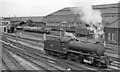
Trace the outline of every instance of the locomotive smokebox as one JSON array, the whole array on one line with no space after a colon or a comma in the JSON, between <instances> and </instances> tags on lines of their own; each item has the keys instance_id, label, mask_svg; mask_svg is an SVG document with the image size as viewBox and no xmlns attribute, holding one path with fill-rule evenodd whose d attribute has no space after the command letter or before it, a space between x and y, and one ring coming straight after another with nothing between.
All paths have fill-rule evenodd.
<instances>
[{"instance_id":1,"label":"locomotive smokebox","mask_svg":"<svg viewBox=\"0 0 120 72\"><path fill-rule=\"evenodd\" d=\"M81 51L87 53L93 54L94 53L100 56L104 55L105 49L104 45L100 43L96 43L86 42L72 41L69 43L69 48L70 50Z\"/></svg>"}]
</instances>

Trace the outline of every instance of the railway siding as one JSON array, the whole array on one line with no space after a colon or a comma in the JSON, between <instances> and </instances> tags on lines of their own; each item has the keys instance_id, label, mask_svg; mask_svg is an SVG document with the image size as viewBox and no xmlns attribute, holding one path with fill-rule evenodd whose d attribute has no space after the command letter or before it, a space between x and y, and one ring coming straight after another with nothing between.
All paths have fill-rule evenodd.
<instances>
[{"instance_id":1,"label":"railway siding","mask_svg":"<svg viewBox=\"0 0 120 72\"><path fill-rule=\"evenodd\" d=\"M109 52L105 53L107 55L114 58L120 58L120 55L116 54L108 53ZM19 37L26 38L26 35L21 34L23 35ZM33 37L28 36L30 37L31 40ZM35 37L37 41L37 39L39 37ZM14 35L13 33L12 35ZM39 42L39 44L40 44L40 43ZM36 48L37 48L37 47L36 46Z\"/></svg>"},{"instance_id":2,"label":"railway siding","mask_svg":"<svg viewBox=\"0 0 120 72\"><path fill-rule=\"evenodd\" d=\"M68 67L64 69L66 69L70 67L71 68L77 70L75 69L79 69L78 68L68 65L67 65L63 63L63 65L60 61L60 63L58 62L56 62L60 64L60 66L64 67ZM56 59L51 58L51 57L40 54L37 55L40 56L41 58L41 56L47 59L49 59L53 61L53 60L56 61ZM27 52L31 52L31 54L34 54L30 51ZM20 48L15 48L18 49ZM28 55L30 56L32 55ZM34 55L33 57L35 57ZM57 61L59 61L58 59ZM55 67L57 67L56 65ZM13 46L13 45L12 44L12 46ZM14 45L14 47L15 47L15 46ZM32 49L32 51L33 51L33 50ZM52 64L51 63L51 65L52 65ZM57 65L58 65L58 64L57 63ZM61 64L62 64L62 65L61 66ZM67 66L64 66L65 65Z\"/></svg>"},{"instance_id":3,"label":"railway siding","mask_svg":"<svg viewBox=\"0 0 120 72\"><path fill-rule=\"evenodd\" d=\"M10 46L9 49L9 50L13 52L26 60L37 65L37 66L42 68L42 70L59 70L57 71L62 70L67 70L58 66L54 66L53 63L51 66L50 64L45 62L45 60L40 59L42 60L38 59L35 55L34 57L33 55L23 51L21 51L17 48L13 49L12 47L12 50Z\"/></svg>"},{"instance_id":4,"label":"railway siding","mask_svg":"<svg viewBox=\"0 0 120 72\"><path fill-rule=\"evenodd\" d=\"M95 70L95 69L84 66L83 65L75 64L75 68L76 66L81 67L86 69ZM70 62L69 62L70 64L72 63ZM69 65L69 66L73 67L70 65ZM74 64L73 62L72 64ZM19 44L18 43L18 45L19 45ZM68 67L68 69L69 69L69 68Z\"/></svg>"},{"instance_id":5,"label":"railway siding","mask_svg":"<svg viewBox=\"0 0 120 72\"><path fill-rule=\"evenodd\" d=\"M25 69L21 67L11 55L5 50L3 50L3 55L2 53L3 57L2 55L3 60L8 68L11 70L23 70Z\"/></svg>"},{"instance_id":6,"label":"railway siding","mask_svg":"<svg viewBox=\"0 0 120 72\"><path fill-rule=\"evenodd\" d=\"M44 47L41 43L42 47L41 45L42 48L39 47L34 45L33 47L33 44L29 44L25 42L21 41L17 41L9 38L7 38L8 40L19 43L26 46L37 49L43 51L44 51L43 48Z\"/></svg>"},{"instance_id":7,"label":"railway siding","mask_svg":"<svg viewBox=\"0 0 120 72\"><path fill-rule=\"evenodd\" d=\"M34 65L20 57L9 51L10 53L20 64L21 65L26 69L24 70L39 70L39 68L35 67L34 66Z\"/></svg>"},{"instance_id":8,"label":"railway siding","mask_svg":"<svg viewBox=\"0 0 120 72\"><path fill-rule=\"evenodd\" d=\"M77 70L75 69L79 70L79 68L85 69L86 71L86 68L88 70L90 69L95 70L91 68L88 69L88 67L83 66L79 65L79 67L75 66L76 65L72 66L70 66L74 64L67 63L67 64L62 61L58 62L57 63L64 67L68 67L65 69L69 69L69 68L73 70ZM18 45L19 45L19 44L18 43ZM13 45L12 44L12 46L13 46ZM21 45L20 44L20 46L21 46ZM16 47L16 49L17 49L17 48ZM32 49L32 51L33 51L33 50ZM40 55L41 57L41 54ZM52 58L52 60L53 60L53 59Z\"/></svg>"}]
</instances>

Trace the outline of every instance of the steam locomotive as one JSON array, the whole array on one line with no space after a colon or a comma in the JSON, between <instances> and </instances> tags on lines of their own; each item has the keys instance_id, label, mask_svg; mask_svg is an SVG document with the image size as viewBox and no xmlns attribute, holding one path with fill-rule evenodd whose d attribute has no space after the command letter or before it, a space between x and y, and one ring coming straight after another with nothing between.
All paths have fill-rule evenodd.
<instances>
[{"instance_id":1,"label":"steam locomotive","mask_svg":"<svg viewBox=\"0 0 120 72\"><path fill-rule=\"evenodd\" d=\"M100 67L104 68L102 67L107 68L108 66L108 64L109 66L111 62L110 59L106 56L104 55L105 49L104 45L99 42L94 43L92 42L84 41L80 41L72 38L66 37L54 37L52 38L44 41L44 49L47 54L56 56L62 58L74 61L81 63L87 63L91 65L96 66L102 68Z\"/></svg>"}]
</instances>

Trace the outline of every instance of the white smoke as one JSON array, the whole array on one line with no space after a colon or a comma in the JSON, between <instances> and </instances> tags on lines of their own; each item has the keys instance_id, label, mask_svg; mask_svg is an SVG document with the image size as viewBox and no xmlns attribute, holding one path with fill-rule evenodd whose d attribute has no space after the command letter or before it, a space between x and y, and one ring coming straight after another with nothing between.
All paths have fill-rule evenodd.
<instances>
[{"instance_id":1,"label":"white smoke","mask_svg":"<svg viewBox=\"0 0 120 72\"><path fill-rule=\"evenodd\" d=\"M72 39L76 39L76 38L72 33L66 32L65 31L64 36L74 38Z\"/></svg>"},{"instance_id":2,"label":"white smoke","mask_svg":"<svg viewBox=\"0 0 120 72\"><path fill-rule=\"evenodd\" d=\"M76 4L75 7L77 6L77 8L71 8L71 9L75 14L79 14L80 16L80 20L84 22L90 26L89 28L86 29L94 30L95 38L99 38L98 37L99 34L103 34L102 28L103 28L102 22L102 18L101 13L99 10L93 10L92 5L91 3L78 3L80 4Z\"/></svg>"}]
</instances>

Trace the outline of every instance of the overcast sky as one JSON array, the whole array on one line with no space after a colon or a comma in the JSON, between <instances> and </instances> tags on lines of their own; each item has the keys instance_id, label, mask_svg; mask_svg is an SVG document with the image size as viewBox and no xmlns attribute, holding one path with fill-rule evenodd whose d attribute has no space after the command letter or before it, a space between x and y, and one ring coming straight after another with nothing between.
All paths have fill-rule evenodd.
<instances>
[{"instance_id":1,"label":"overcast sky","mask_svg":"<svg viewBox=\"0 0 120 72\"><path fill-rule=\"evenodd\" d=\"M80 3L82 2L87 3L89 2L96 5L99 4L107 4L114 3L118 3L120 0L0 0L0 16L18 16L16 17L21 16L44 16L48 14L56 11L65 7L70 7L75 6L72 4L76 3Z\"/></svg>"}]
</instances>

